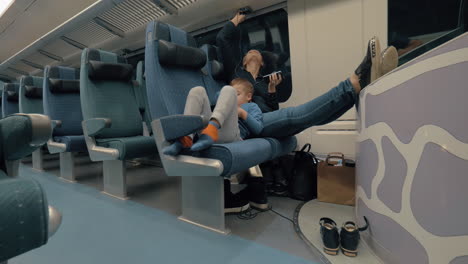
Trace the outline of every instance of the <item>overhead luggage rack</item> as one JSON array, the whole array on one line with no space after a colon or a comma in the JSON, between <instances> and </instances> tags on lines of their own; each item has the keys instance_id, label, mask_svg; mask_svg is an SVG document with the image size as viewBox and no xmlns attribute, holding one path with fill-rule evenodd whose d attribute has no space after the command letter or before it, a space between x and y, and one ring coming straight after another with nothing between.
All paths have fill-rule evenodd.
<instances>
[{"instance_id":1,"label":"overhead luggage rack","mask_svg":"<svg viewBox=\"0 0 468 264\"><path fill-rule=\"evenodd\" d=\"M4 61L0 65L0 74L6 77L3 79L16 79L23 75L33 75L42 74L42 70L37 67L33 67L30 65L54 65L71 64L65 62L71 58L77 58L83 49L87 47L93 47L98 48L104 43L126 37L128 33L138 28L144 27L148 22L169 15L177 15L179 9L184 8L198 1L195 0L100 0L93 4L40 38L35 41Z\"/></svg>"}]
</instances>

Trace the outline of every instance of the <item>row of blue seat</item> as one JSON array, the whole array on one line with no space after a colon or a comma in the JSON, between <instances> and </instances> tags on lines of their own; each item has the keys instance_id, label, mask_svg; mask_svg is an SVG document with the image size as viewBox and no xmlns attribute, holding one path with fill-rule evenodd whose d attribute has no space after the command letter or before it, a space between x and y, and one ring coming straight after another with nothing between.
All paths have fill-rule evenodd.
<instances>
[{"instance_id":1,"label":"row of blue seat","mask_svg":"<svg viewBox=\"0 0 468 264\"><path fill-rule=\"evenodd\" d=\"M215 105L216 93L226 84L222 82L223 68L215 47L206 45L198 48L194 38L182 30L164 23L153 21L148 24L146 34L145 63L140 62L137 67L136 80L133 80L133 68L125 58L110 52L87 48L82 53L80 70L58 66L46 67L43 78L30 76L21 78L20 84L6 84L3 94L3 113L8 116L17 103L20 113L44 113L51 118L53 125L53 135L47 144L50 153L61 153L61 176L73 181L73 153L87 150L92 161L103 161L104 192L120 198L126 198L125 160L155 155L158 151L164 168L168 176L184 176L182 180L182 219L224 232L224 211L223 178L251 168L259 164L292 151L297 145L294 137L278 139L270 138L257 138L225 144L217 144L199 153L185 153L176 157L165 156L160 151L178 137L198 131L207 124L202 116L183 116L187 96L191 88L198 86L205 87L211 103ZM143 122L153 134L153 138L143 132Z\"/></svg>"}]
</instances>

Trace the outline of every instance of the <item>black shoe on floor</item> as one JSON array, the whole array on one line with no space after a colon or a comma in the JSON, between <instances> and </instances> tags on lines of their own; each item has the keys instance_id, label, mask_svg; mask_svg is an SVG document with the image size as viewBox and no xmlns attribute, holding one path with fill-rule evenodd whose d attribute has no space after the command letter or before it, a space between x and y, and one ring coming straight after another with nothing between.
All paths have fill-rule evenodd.
<instances>
[{"instance_id":1,"label":"black shoe on floor","mask_svg":"<svg viewBox=\"0 0 468 264\"><path fill-rule=\"evenodd\" d=\"M367 229L368 225L367 219L364 216L364 218L366 222L366 226L362 228L358 228L356 224L354 222L350 221L346 222L341 229L340 236L341 249L344 255L348 256L349 257L356 257L358 254L358 247L360 239L360 234L359 232Z\"/></svg>"},{"instance_id":2,"label":"black shoe on floor","mask_svg":"<svg viewBox=\"0 0 468 264\"><path fill-rule=\"evenodd\" d=\"M261 211L266 211L270 209L270 205L268 204L268 200L266 186L263 177L248 177L247 187L242 190L237 194L243 199L249 201L251 207Z\"/></svg>"},{"instance_id":3,"label":"black shoe on floor","mask_svg":"<svg viewBox=\"0 0 468 264\"><path fill-rule=\"evenodd\" d=\"M241 196L237 194L233 194L230 189L230 181L225 179L224 182L224 213L227 214L238 214L247 211L250 207L249 202L241 197Z\"/></svg>"},{"instance_id":4,"label":"black shoe on floor","mask_svg":"<svg viewBox=\"0 0 468 264\"><path fill-rule=\"evenodd\" d=\"M340 240L338 230L336 226L336 224L332 219L324 217L320 219L320 231L323 244L324 248L323 249L326 254L333 255L338 255Z\"/></svg>"},{"instance_id":5,"label":"black shoe on floor","mask_svg":"<svg viewBox=\"0 0 468 264\"><path fill-rule=\"evenodd\" d=\"M368 43L366 55L361 63L355 71L355 73L360 79L360 83L361 89L363 89L381 76L381 54L380 45L379 41L377 37L373 37Z\"/></svg>"}]
</instances>

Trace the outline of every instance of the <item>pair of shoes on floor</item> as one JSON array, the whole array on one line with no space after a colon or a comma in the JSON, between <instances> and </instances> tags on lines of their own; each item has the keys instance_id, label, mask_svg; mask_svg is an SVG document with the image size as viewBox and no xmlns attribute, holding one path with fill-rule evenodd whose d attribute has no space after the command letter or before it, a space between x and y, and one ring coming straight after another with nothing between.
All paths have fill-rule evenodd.
<instances>
[{"instance_id":1,"label":"pair of shoes on floor","mask_svg":"<svg viewBox=\"0 0 468 264\"><path fill-rule=\"evenodd\" d=\"M270 209L270 205L268 203L267 192L265 183L263 177L248 177L247 187L238 193L234 194L231 190L230 185L230 181L225 178L224 183L225 208L224 210L226 214L233 214L242 213L246 211L251 207L256 209L260 211L266 211Z\"/></svg>"},{"instance_id":2,"label":"pair of shoes on floor","mask_svg":"<svg viewBox=\"0 0 468 264\"><path fill-rule=\"evenodd\" d=\"M338 255L339 249L341 247L342 252L345 256L352 257L356 257L358 253L358 248L360 237L359 231L365 231L368 227L368 222L365 216L366 226L362 228L357 227L355 223L351 221L345 222L339 234L336 224L332 219L324 217L320 219L320 230L322 241L324 245L324 253L331 255Z\"/></svg>"},{"instance_id":3,"label":"pair of shoes on floor","mask_svg":"<svg viewBox=\"0 0 468 264\"><path fill-rule=\"evenodd\" d=\"M380 43L378 38L375 36L368 41L366 56L358 67L355 71L355 75L359 76L360 80L361 89L363 89L376 80L382 76L386 74L396 68L398 64L398 53L395 47L390 46L383 51L381 51Z\"/></svg>"}]
</instances>

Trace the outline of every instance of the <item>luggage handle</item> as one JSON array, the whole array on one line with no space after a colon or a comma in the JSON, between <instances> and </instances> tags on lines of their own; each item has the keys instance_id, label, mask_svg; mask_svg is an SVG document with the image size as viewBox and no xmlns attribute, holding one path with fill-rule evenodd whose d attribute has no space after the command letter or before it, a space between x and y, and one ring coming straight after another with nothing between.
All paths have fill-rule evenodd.
<instances>
[{"instance_id":1,"label":"luggage handle","mask_svg":"<svg viewBox=\"0 0 468 264\"><path fill-rule=\"evenodd\" d=\"M308 143L304 145L300 151L300 152L310 152L311 148L311 144L309 143ZM307 147L307 151L306 150Z\"/></svg>"},{"instance_id":2,"label":"luggage handle","mask_svg":"<svg viewBox=\"0 0 468 264\"><path fill-rule=\"evenodd\" d=\"M342 161L343 166L345 163L344 154L339 152L333 152L328 154L326 159L326 163L328 166L328 162L330 158L335 158L343 160Z\"/></svg>"}]
</instances>

